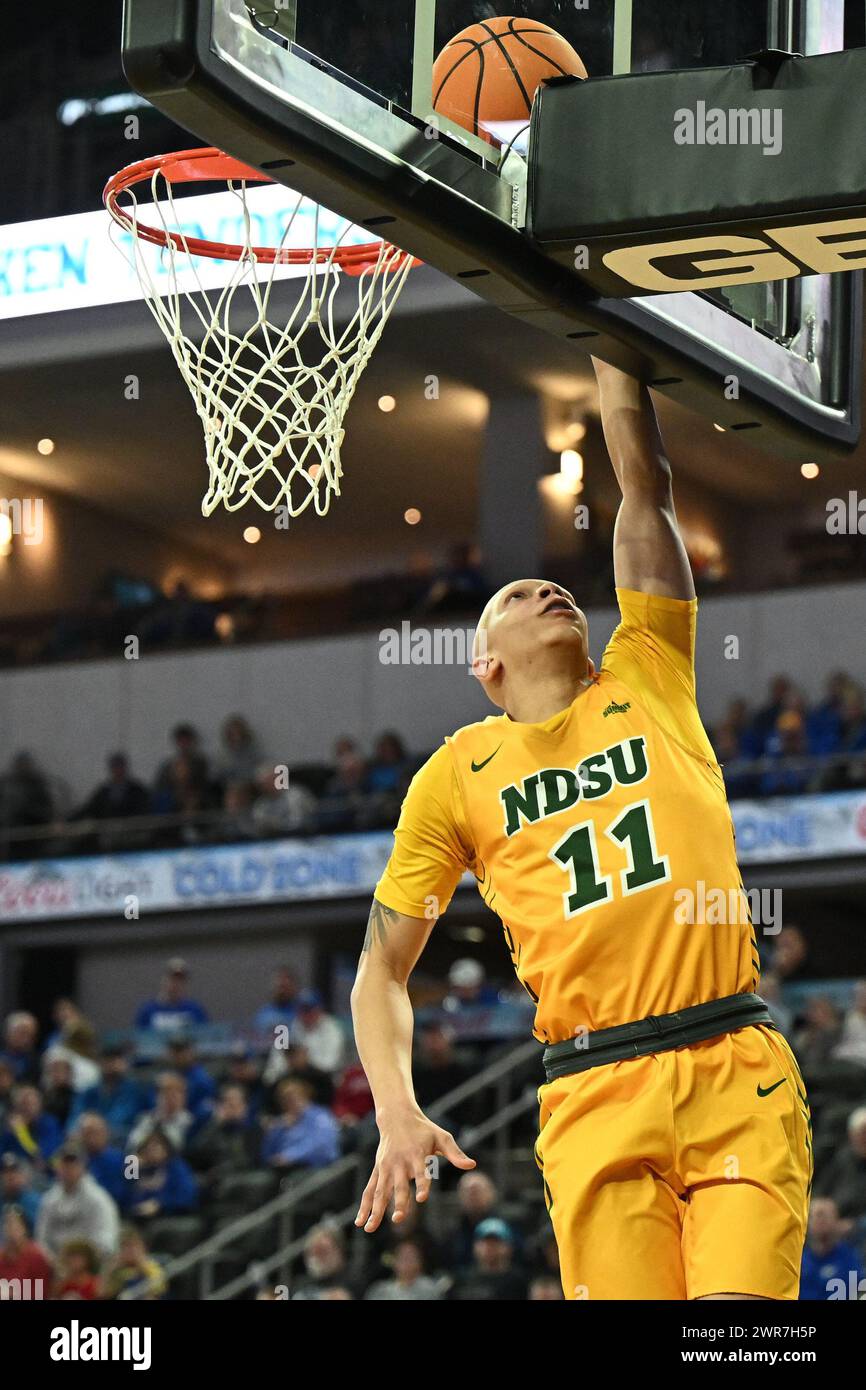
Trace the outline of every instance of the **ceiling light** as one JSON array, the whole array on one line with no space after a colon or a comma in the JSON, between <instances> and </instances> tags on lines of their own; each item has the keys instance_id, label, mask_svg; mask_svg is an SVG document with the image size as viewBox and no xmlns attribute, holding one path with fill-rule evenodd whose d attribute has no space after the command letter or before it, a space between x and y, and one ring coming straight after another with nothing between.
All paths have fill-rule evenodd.
<instances>
[{"instance_id":1,"label":"ceiling light","mask_svg":"<svg viewBox=\"0 0 866 1390\"><path fill-rule=\"evenodd\" d=\"M384 413L390 413L394 411L397 403L395 398L390 395L382 395L378 401L378 408Z\"/></svg>"},{"instance_id":2,"label":"ceiling light","mask_svg":"<svg viewBox=\"0 0 866 1390\"><path fill-rule=\"evenodd\" d=\"M38 452L44 456L49 456L55 451L55 442L51 439L46 437L39 440L36 447Z\"/></svg>"},{"instance_id":3,"label":"ceiling light","mask_svg":"<svg viewBox=\"0 0 866 1390\"><path fill-rule=\"evenodd\" d=\"M256 526L250 526L245 529L243 533L243 539L249 544L255 544L259 542L261 538L261 531Z\"/></svg>"},{"instance_id":4,"label":"ceiling light","mask_svg":"<svg viewBox=\"0 0 866 1390\"><path fill-rule=\"evenodd\" d=\"M404 514L404 521L411 526L417 525L422 520L422 515L419 509L415 508L408 508Z\"/></svg>"},{"instance_id":5,"label":"ceiling light","mask_svg":"<svg viewBox=\"0 0 866 1390\"><path fill-rule=\"evenodd\" d=\"M802 476L806 479L812 480L818 477L820 473L820 468L816 463L811 462L802 464L800 471Z\"/></svg>"}]
</instances>

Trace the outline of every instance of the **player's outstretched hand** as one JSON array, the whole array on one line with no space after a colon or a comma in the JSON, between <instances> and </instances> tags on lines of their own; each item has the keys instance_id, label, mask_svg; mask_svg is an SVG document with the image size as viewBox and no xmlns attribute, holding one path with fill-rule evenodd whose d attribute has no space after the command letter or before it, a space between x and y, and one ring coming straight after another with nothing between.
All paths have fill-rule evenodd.
<instances>
[{"instance_id":1,"label":"player's outstretched hand","mask_svg":"<svg viewBox=\"0 0 866 1390\"><path fill-rule=\"evenodd\" d=\"M432 1122L419 1110L413 1110L379 1121L380 1139L375 1164L369 1181L363 1193L355 1224L371 1234L378 1229L392 1198L394 1205L392 1221L399 1224L405 1217L411 1197L410 1184L414 1180L416 1202L426 1202L433 1177L432 1157L441 1156L458 1168L468 1170L476 1167L476 1162L462 1151L450 1133Z\"/></svg>"}]
</instances>

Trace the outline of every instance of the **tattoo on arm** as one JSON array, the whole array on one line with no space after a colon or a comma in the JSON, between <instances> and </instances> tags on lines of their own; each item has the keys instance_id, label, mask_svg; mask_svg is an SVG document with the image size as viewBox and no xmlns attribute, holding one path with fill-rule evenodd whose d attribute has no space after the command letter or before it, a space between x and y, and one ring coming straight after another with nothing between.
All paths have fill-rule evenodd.
<instances>
[{"instance_id":1,"label":"tattoo on arm","mask_svg":"<svg viewBox=\"0 0 866 1390\"><path fill-rule=\"evenodd\" d=\"M395 922L399 914L374 898L370 912L362 952L368 952L375 942L382 946L386 942L388 927Z\"/></svg>"}]
</instances>

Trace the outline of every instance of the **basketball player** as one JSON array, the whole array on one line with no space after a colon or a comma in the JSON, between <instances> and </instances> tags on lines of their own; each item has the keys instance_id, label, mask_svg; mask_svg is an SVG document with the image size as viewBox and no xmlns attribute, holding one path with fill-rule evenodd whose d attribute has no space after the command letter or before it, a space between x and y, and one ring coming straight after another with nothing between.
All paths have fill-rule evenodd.
<instances>
[{"instance_id":1,"label":"basketball player","mask_svg":"<svg viewBox=\"0 0 866 1390\"><path fill-rule=\"evenodd\" d=\"M622 496L613 542L620 620L597 671L588 656L587 620L569 593L544 579L517 580L494 595L482 615L476 640L475 674L502 713L457 731L416 775L405 799L389 864L376 889L352 1000L357 1041L375 1099L381 1143L355 1224L374 1232L393 1199L393 1221L404 1219L413 1181L418 1202L430 1193L426 1157L438 1153L462 1170L474 1166L449 1134L426 1118L414 1099L411 1074L412 1015L406 981L465 869L472 869L485 902L500 916L517 976L536 1003L535 1036L546 1045L537 1158L559 1250L566 1299L796 1299L811 1177L810 1119L800 1071L758 994L757 948L742 888L722 774L697 711L693 660L697 603L672 499L671 476L647 389L612 367L597 364L604 433Z\"/></svg>"}]
</instances>

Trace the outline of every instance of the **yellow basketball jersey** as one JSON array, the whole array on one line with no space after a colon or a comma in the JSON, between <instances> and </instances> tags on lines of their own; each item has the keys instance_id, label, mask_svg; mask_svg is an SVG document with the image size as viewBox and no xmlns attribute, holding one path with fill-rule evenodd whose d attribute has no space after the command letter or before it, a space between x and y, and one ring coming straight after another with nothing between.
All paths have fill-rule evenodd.
<instances>
[{"instance_id":1,"label":"yellow basketball jersey","mask_svg":"<svg viewBox=\"0 0 866 1390\"><path fill-rule=\"evenodd\" d=\"M394 852L375 895L395 911L419 918L444 911L463 872L473 869L484 900L501 919L515 971L536 1004L535 1035L543 1042L563 1041L579 1028L603 1028L758 987L757 955L736 860L733 826L721 772L697 712L694 678L694 640L697 604L618 589L621 618L595 679L568 708L541 724L522 724L502 715L468 726L449 738L412 780L396 830Z\"/></svg>"}]
</instances>

